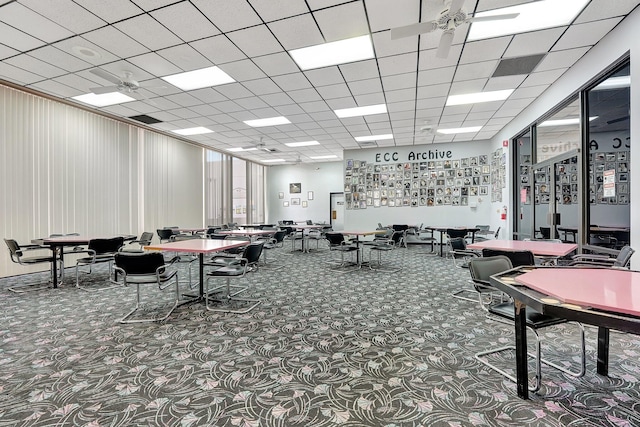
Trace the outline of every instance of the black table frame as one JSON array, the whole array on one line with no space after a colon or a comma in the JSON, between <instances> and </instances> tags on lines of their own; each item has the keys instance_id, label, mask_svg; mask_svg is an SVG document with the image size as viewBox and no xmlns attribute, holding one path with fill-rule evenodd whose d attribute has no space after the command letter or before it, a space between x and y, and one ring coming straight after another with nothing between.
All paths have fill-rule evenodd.
<instances>
[{"instance_id":1,"label":"black table frame","mask_svg":"<svg viewBox=\"0 0 640 427\"><path fill-rule=\"evenodd\" d=\"M543 301L546 295L521 285L501 281L501 278L513 278L534 268L552 268L557 269L563 267L536 267L527 266L515 268L490 277L490 283L495 287L511 296L514 300L517 394L523 399L528 399L528 376L526 322L526 307L531 307L541 313L587 324L598 326L597 363L597 373L604 376L608 376L609 346L609 330L613 329L623 332L638 334L640 330L640 317L619 313L607 312L580 306L549 303Z\"/></svg>"}]
</instances>

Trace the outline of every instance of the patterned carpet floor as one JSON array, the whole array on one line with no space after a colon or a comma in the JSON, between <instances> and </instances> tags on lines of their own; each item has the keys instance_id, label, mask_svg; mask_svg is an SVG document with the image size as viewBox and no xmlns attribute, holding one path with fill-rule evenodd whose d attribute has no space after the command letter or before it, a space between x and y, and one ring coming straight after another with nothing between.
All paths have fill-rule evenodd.
<instances>
[{"instance_id":1,"label":"patterned carpet floor","mask_svg":"<svg viewBox=\"0 0 640 427\"><path fill-rule=\"evenodd\" d=\"M262 268L241 280L250 287L246 294L263 302L247 315L208 312L202 304L181 305L166 321L142 324L121 324L117 321L133 308L135 288L121 287L87 292L74 287L74 269L67 269L66 283L57 289L17 294L7 290L15 284L47 280L45 272L0 280L0 426L237 426L244 427L319 426L640 426L640 336L611 332L610 377L599 376L596 372L596 328L587 327L587 374L579 380L543 365L543 387L527 401L517 398L515 384L474 360L475 352L513 342L513 327L487 319L477 304L450 297L453 291L470 287L468 271L419 247L401 248L381 255L401 271L394 273L364 270L343 274L332 271L326 261L334 258L334 252L291 253L289 246L269 252L269 259L287 266L280 270ZM542 330L544 356L569 364L576 362L577 329L569 324ZM148 312L165 310L172 293L149 287L143 296ZM104 268L81 278L86 286L103 286L108 273ZM512 354L494 360L506 368L514 366ZM187 276L184 264L179 274L183 281Z\"/></svg>"}]
</instances>

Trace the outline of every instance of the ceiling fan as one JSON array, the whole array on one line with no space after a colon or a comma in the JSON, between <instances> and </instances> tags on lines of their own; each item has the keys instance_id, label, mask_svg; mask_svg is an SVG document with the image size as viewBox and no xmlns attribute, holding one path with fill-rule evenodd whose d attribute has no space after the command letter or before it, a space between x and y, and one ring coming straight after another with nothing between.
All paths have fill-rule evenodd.
<instances>
[{"instance_id":1,"label":"ceiling fan","mask_svg":"<svg viewBox=\"0 0 640 427\"><path fill-rule=\"evenodd\" d=\"M99 68L90 69L90 72L114 84L110 86L93 87L89 90L95 94L104 94L114 92L121 92L130 95L136 94L139 88L163 88L166 86L146 86L142 85L133 78L133 73L130 71L123 71L123 76L121 77L106 71Z\"/></svg>"},{"instance_id":2,"label":"ceiling fan","mask_svg":"<svg viewBox=\"0 0 640 427\"><path fill-rule=\"evenodd\" d=\"M266 145L263 141L263 137L260 137L259 142L253 145L246 146L242 147L240 147L238 151L260 150L271 153L275 152L279 151L278 150L274 148L268 147Z\"/></svg>"},{"instance_id":3,"label":"ceiling fan","mask_svg":"<svg viewBox=\"0 0 640 427\"><path fill-rule=\"evenodd\" d=\"M440 13L437 18L431 21L417 23L406 26L391 29L390 34L392 40L432 32L438 30L443 31L436 53L436 57L443 58L447 57L453 41L455 29L461 25L471 22L477 22L510 19L514 19L520 14L516 13L479 17L474 17L466 13L462 8L465 0L444 0L445 7Z\"/></svg>"}]
</instances>

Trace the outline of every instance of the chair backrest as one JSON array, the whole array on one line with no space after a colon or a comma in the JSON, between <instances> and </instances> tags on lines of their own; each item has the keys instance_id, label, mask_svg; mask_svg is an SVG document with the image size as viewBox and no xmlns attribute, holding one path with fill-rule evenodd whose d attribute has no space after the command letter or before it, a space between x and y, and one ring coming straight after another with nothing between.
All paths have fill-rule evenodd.
<instances>
[{"instance_id":1,"label":"chair backrest","mask_svg":"<svg viewBox=\"0 0 640 427\"><path fill-rule=\"evenodd\" d=\"M250 265L256 264L259 260L263 249L264 242L252 242L245 247L241 257L247 259L247 264Z\"/></svg>"},{"instance_id":2,"label":"chair backrest","mask_svg":"<svg viewBox=\"0 0 640 427\"><path fill-rule=\"evenodd\" d=\"M404 231L408 229L409 228L407 224L395 224L391 226L394 231Z\"/></svg>"},{"instance_id":3,"label":"chair backrest","mask_svg":"<svg viewBox=\"0 0 640 427\"><path fill-rule=\"evenodd\" d=\"M313 225L313 221L311 220L306 220L306 224L309 225Z\"/></svg>"},{"instance_id":4,"label":"chair backrest","mask_svg":"<svg viewBox=\"0 0 640 427\"><path fill-rule=\"evenodd\" d=\"M154 274L158 268L164 265L164 258L161 252L134 253L128 252L120 252L115 255L114 260L116 267L120 268L127 274L137 275L148 274Z\"/></svg>"},{"instance_id":5,"label":"chair backrest","mask_svg":"<svg viewBox=\"0 0 640 427\"><path fill-rule=\"evenodd\" d=\"M18 258L22 256L22 252L19 245L16 240L12 239L4 239L5 242L10 252L11 258L13 262L18 262Z\"/></svg>"},{"instance_id":6,"label":"chair backrest","mask_svg":"<svg viewBox=\"0 0 640 427\"><path fill-rule=\"evenodd\" d=\"M145 245L150 245L152 241L153 237L153 233L151 232L143 232L138 240L140 245L144 246Z\"/></svg>"},{"instance_id":7,"label":"chair backrest","mask_svg":"<svg viewBox=\"0 0 640 427\"><path fill-rule=\"evenodd\" d=\"M294 225L294 221L292 220L284 220L282 221L283 225Z\"/></svg>"},{"instance_id":8,"label":"chair backrest","mask_svg":"<svg viewBox=\"0 0 640 427\"><path fill-rule=\"evenodd\" d=\"M494 256L484 257L478 258L474 258L470 260L468 265L472 280L476 283L484 285L489 285L489 280L490 276L513 268L513 266L510 259L503 255L498 255Z\"/></svg>"},{"instance_id":9,"label":"chair backrest","mask_svg":"<svg viewBox=\"0 0 640 427\"><path fill-rule=\"evenodd\" d=\"M510 260L513 267L523 266L524 265L535 265L535 258L532 252L524 250L522 251L515 251L503 250L484 248L482 251L483 258L486 257L491 257L501 255L506 257Z\"/></svg>"},{"instance_id":10,"label":"chair backrest","mask_svg":"<svg viewBox=\"0 0 640 427\"><path fill-rule=\"evenodd\" d=\"M225 240L227 236L227 235L224 234L214 233L213 234L209 234L208 233L207 238L217 240Z\"/></svg>"},{"instance_id":11,"label":"chair backrest","mask_svg":"<svg viewBox=\"0 0 640 427\"><path fill-rule=\"evenodd\" d=\"M276 243L281 243L286 235L286 231L284 230L279 230L274 233L273 237Z\"/></svg>"},{"instance_id":12,"label":"chair backrest","mask_svg":"<svg viewBox=\"0 0 640 427\"><path fill-rule=\"evenodd\" d=\"M466 240L462 237L454 237L449 239L449 244L451 248L451 250L455 251L458 250L466 250Z\"/></svg>"},{"instance_id":13,"label":"chair backrest","mask_svg":"<svg viewBox=\"0 0 640 427\"><path fill-rule=\"evenodd\" d=\"M490 226L488 225L476 225L475 228L479 230L477 231L484 232L488 232L490 230Z\"/></svg>"},{"instance_id":14,"label":"chair backrest","mask_svg":"<svg viewBox=\"0 0 640 427\"><path fill-rule=\"evenodd\" d=\"M539 230L541 235L543 239L550 239L551 233L551 228L549 227L539 227Z\"/></svg>"},{"instance_id":15,"label":"chair backrest","mask_svg":"<svg viewBox=\"0 0 640 427\"><path fill-rule=\"evenodd\" d=\"M629 246L624 246L620 251L613 265L617 267L627 267L633 254L634 254L635 250Z\"/></svg>"},{"instance_id":16,"label":"chair backrest","mask_svg":"<svg viewBox=\"0 0 640 427\"><path fill-rule=\"evenodd\" d=\"M91 239L88 244L88 249L93 250L98 255L103 254L116 253L123 246L124 242L124 237L115 237L113 238L103 238Z\"/></svg>"},{"instance_id":17,"label":"chair backrest","mask_svg":"<svg viewBox=\"0 0 640 427\"><path fill-rule=\"evenodd\" d=\"M325 237L328 241L330 246L334 246L341 245L344 241L344 235L341 233L329 232L325 234Z\"/></svg>"},{"instance_id":18,"label":"chair backrest","mask_svg":"<svg viewBox=\"0 0 640 427\"><path fill-rule=\"evenodd\" d=\"M173 232L174 230L167 228L163 229L158 229L156 230L157 234L161 241L168 240L169 240L174 233Z\"/></svg>"},{"instance_id":19,"label":"chair backrest","mask_svg":"<svg viewBox=\"0 0 640 427\"><path fill-rule=\"evenodd\" d=\"M453 238L463 238L467 235L468 231L467 229L456 229L450 228L446 230L446 233L450 239Z\"/></svg>"},{"instance_id":20,"label":"chair backrest","mask_svg":"<svg viewBox=\"0 0 640 427\"><path fill-rule=\"evenodd\" d=\"M390 239L396 247L401 245L401 242L404 236L404 232L402 231L394 231Z\"/></svg>"}]
</instances>

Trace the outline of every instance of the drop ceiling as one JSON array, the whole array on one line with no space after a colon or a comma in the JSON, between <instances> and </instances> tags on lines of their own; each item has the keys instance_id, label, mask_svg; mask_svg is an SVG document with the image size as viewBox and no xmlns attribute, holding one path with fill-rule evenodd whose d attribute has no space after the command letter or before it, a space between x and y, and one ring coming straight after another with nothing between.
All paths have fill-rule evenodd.
<instances>
[{"instance_id":1,"label":"drop ceiling","mask_svg":"<svg viewBox=\"0 0 640 427\"><path fill-rule=\"evenodd\" d=\"M435 55L441 33L436 32L391 41L389 29L434 19L443 7L441 0L108 0L17 0L0 7L0 79L65 101L89 92L89 88L113 84L90 71L96 67L121 77L128 71L144 88L138 89L135 101L94 109L122 118L146 116L161 122L144 125L164 132L203 126L215 132L185 137L198 144L220 151L259 144L269 149L237 152L232 155L263 163L274 158L315 162L310 157L334 155L341 160L344 150L359 148L356 136L393 134L393 139L376 141L373 146L388 147L490 139L639 5L637 0L591 0L570 25L470 42L466 42L469 24L458 27L448 59L439 59ZM376 58L302 72L290 56L289 50L370 34ZM160 77L215 65L234 78L234 83L183 92ZM448 95L515 89L506 100L472 105L444 106ZM531 73L492 77L502 60L544 54ZM468 14L527 3L521 0L465 0L463 8ZM332 110L386 103L387 113L339 119ZM270 127L252 128L243 121L284 115L292 123ZM482 126L480 132L443 136L425 129L473 127ZM306 147L287 147L285 143L314 140L320 144Z\"/></svg>"}]
</instances>

